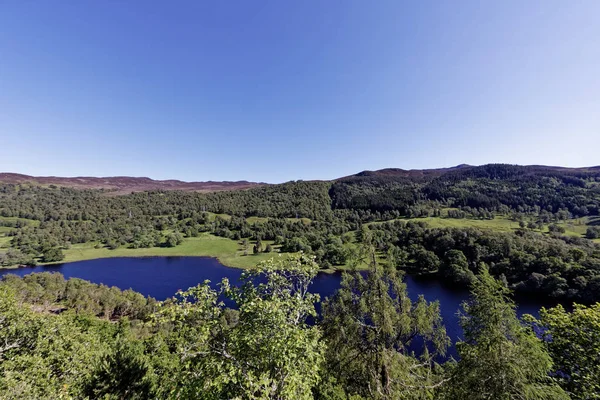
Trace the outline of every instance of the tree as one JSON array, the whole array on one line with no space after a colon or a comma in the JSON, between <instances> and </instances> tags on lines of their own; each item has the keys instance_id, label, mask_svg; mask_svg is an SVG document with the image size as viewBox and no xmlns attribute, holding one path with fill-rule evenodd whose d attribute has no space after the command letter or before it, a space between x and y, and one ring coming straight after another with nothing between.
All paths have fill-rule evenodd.
<instances>
[{"instance_id":1,"label":"tree","mask_svg":"<svg viewBox=\"0 0 600 400\"><path fill-rule=\"evenodd\" d=\"M319 296L308 293L308 287L318 270L316 263L306 256L300 255L287 258L273 259L260 263L257 268L243 273L242 280L246 283L240 288L230 287L226 278L221 285L221 293L235 302L239 309L235 324L225 323L227 314L223 304L218 299L219 294L205 283L180 294L178 304L161 310L161 321L173 326L171 342L176 343L184 368L179 379L180 384L178 396L185 398L197 397L200 392L205 398L284 399L311 399L311 389L320 381L319 372L323 361L324 345L321 341L321 328L306 324L307 317L317 317L314 305Z\"/></svg>"},{"instance_id":2,"label":"tree","mask_svg":"<svg viewBox=\"0 0 600 400\"><path fill-rule=\"evenodd\" d=\"M182 243L183 239L180 233L177 232L166 235L165 246L170 247L175 247L180 244Z\"/></svg>"},{"instance_id":3,"label":"tree","mask_svg":"<svg viewBox=\"0 0 600 400\"><path fill-rule=\"evenodd\" d=\"M329 262L333 265L343 265L346 261L346 253L342 243L341 239L337 238L333 240L325 246L325 253L323 259Z\"/></svg>"},{"instance_id":4,"label":"tree","mask_svg":"<svg viewBox=\"0 0 600 400\"><path fill-rule=\"evenodd\" d=\"M592 226L593 227L588 227L586 233L586 238L591 239L593 239L600 238L600 227L596 227Z\"/></svg>"},{"instance_id":5,"label":"tree","mask_svg":"<svg viewBox=\"0 0 600 400\"><path fill-rule=\"evenodd\" d=\"M467 258L461 250L453 249L446 252L445 257L445 261L441 265L441 272L443 276L450 279L456 283L466 284L471 283L474 278L474 274L469 268Z\"/></svg>"},{"instance_id":6,"label":"tree","mask_svg":"<svg viewBox=\"0 0 600 400\"><path fill-rule=\"evenodd\" d=\"M565 233L565 227L557 224L551 224L548 226L549 232L560 233Z\"/></svg>"},{"instance_id":7,"label":"tree","mask_svg":"<svg viewBox=\"0 0 600 400\"><path fill-rule=\"evenodd\" d=\"M343 274L341 287L333 298L327 300L323 307L323 325L326 342L328 346L326 371L330 375L327 382L335 381L349 393L375 399L407 399L428 398L441 383L438 367L434 360L436 356L444 354L449 342L439 311L439 303L427 303L422 296L414 303L409 299L401 274L393 267L378 265L372 251L369 270L365 278L357 271ZM413 341L418 338L423 343L422 356L417 358L413 352Z\"/></svg>"},{"instance_id":8,"label":"tree","mask_svg":"<svg viewBox=\"0 0 600 400\"><path fill-rule=\"evenodd\" d=\"M258 236L255 244L253 248L253 253L256 254L257 254L263 251L262 247L262 242L260 236Z\"/></svg>"},{"instance_id":9,"label":"tree","mask_svg":"<svg viewBox=\"0 0 600 400\"><path fill-rule=\"evenodd\" d=\"M64 255L61 249L57 247L53 247L48 249L43 253L43 262L54 262L61 261L64 259Z\"/></svg>"},{"instance_id":10,"label":"tree","mask_svg":"<svg viewBox=\"0 0 600 400\"><path fill-rule=\"evenodd\" d=\"M36 313L28 305L18 306L14 293L10 288L3 287L0 291L0 391L2 399L44 399L81 398L79 391L82 380L89 376L91 367L99 356L108 350L111 344L110 333L113 328L110 323L87 317L80 317L70 313L55 315Z\"/></svg>"},{"instance_id":11,"label":"tree","mask_svg":"<svg viewBox=\"0 0 600 400\"><path fill-rule=\"evenodd\" d=\"M434 252L427 250L422 246L414 246L412 253L412 256L414 260L413 265L413 270L418 274L430 274L438 272L438 270L441 264L440 260Z\"/></svg>"},{"instance_id":12,"label":"tree","mask_svg":"<svg viewBox=\"0 0 600 400\"><path fill-rule=\"evenodd\" d=\"M600 399L600 302L588 307L574 303L573 312L567 312L561 305L548 309L542 308L539 321L533 320L533 324L541 334L545 346L548 350L554 362L554 369L556 378L561 386L570 394L572 399Z\"/></svg>"},{"instance_id":13,"label":"tree","mask_svg":"<svg viewBox=\"0 0 600 400\"><path fill-rule=\"evenodd\" d=\"M524 229L527 225L527 224L524 220L520 220L519 223L520 228Z\"/></svg>"},{"instance_id":14,"label":"tree","mask_svg":"<svg viewBox=\"0 0 600 400\"><path fill-rule=\"evenodd\" d=\"M90 376L84 383L83 394L92 398L146 399L154 397L154 375L148 359L144 353L143 344L131 338L127 328L122 328L115 345L111 347L111 351L99 358ZM125 319L120 322L120 327L126 327L130 323Z\"/></svg>"},{"instance_id":15,"label":"tree","mask_svg":"<svg viewBox=\"0 0 600 400\"><path fill-rule=\"evenodd\" d=\"M553 366L550 357L544 350L541 341L536 337L532 330L521 324L516 315L515 304L509 297L510 292L504 284L491 276L486 267L482 266L481 271L472 284L471 299L462 305L464 313L461 317L461 323L464 333L464 342L457 343L457 348L460 358L444 394L449 399L496 399L500 400L525 399L569 399L568 395L547 375Z\"/></svg>"}]
</instances>

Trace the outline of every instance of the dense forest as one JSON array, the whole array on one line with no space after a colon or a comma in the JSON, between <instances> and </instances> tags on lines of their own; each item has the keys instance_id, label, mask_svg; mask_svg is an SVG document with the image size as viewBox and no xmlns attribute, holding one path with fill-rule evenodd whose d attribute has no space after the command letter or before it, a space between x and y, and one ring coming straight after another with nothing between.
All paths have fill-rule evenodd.
<instances>
[{"instance_id":1,"label":"dense forest","mask_svg":"<svg viewBox=\"0 0 600 400\"><path fill-rule=\"evenodd\" d=\"M298 181L277 185L267 185L244 190L203 193L172 191L139 192L121 196L106 190L87 190L7 184L0 185L0 221L9 240L6 249L0 249L0 265L9 266L61 261L69 247L91 242L99 249L173 247L204 232L237 241L248 252L302 252L314 256L322 269L353 265L361 261L355 246L359 244L375 245L380 259L392 257L397 268L413 273L442 277L456 285L468 285L481 263L487 264L493 276L505 280L510 288L522 293L532 293L590 303L600 297L600 248L593 240L600 236L600 168L570 169L493 164L479 167L464 166L446 170L414 171L390 170L363 173L331 182ZM500 218L519 221L519 228L504 232L470 227L460 221L477 220L496 221ZM578 236L565 234L564 223L575 218L587 219L586 231ZM423 225L418 219L428 217L457 221L456 227L444 228Z\"/></svg>"},{"instance_id":2,"label":"dense forest","mask_svg":"<svg viewBox=\"0 0 600 400\"><path fill-rule=\"evenodd\" d=\"M47 273L19 277L7 274L0 283L0 393L7 399L103 398L107 399L188 398L211 399L600 399L599 323L600 268L600 170L488 165L428 171L387 170L368 172L330 182L294 182L212 193L157 191L122 194L109 190L86 190L24 184L0 184L0 264L5 267L62 261L71 249L82 244L107 251L120 249L173 248L209 236L235 243L244 257L254 254L285 253L243 273L245 284L233 288L226 279L216 287L204 282L161 303L138 293ZM439 303L408 299L403 276L407 273L441 280L446 284L471 288L471 299L461 307L462 342L450 343L440 316ZM574 303L572 313L559 306L518 320L511 294L545 296ZM307 289L318 270L334 268L345 270L339 291L322 302ZM449 345L456 345L459 360L446 357Z\"/></svg>"},{"instance_id":3,"label":"dense forest","mask_svg":"<svg viewBox=\"0 0 600 400\"><path fill-rule=\"evenodd\" d=\"M267 261L244 273L242 287L232 287L226 279L215 290L205 283L181 292L163 302L76 279L66 280L58 273L31 274L22 278L9 275L0 282L0 392L4 399L323 399L595 399L600 394L598 359L600 336L600 307L576 306L572 314L559 307L542 310L539 320L529 316L519 321L506 284L493 278L483 265L471 281L471 297L462 307L461 321L465 339L457 344L459 361L444 356L450 343L441 319L438 302L410 301L401 274L392 264L375 262L375 249L365 248L371 259L368 271L344 273L341 288L323 303L320 317L314 307L321 300L307 289L320 267L306 255ZM233 302L234 308L224 307L225 298Z\"/></svg>"},{"instance_id":4,"label":"dense forest","mask_svg":"<svg viewBox=\"0 0 600 400\"><path fill-rule=\"evenodd\" d=\"M600 305L589 307L576 305L572 314L559 307L542 310L539 320L529 316L519 321L506 284L493 278L483 265L471 281L471 298L462 305L461 321L465 339L456 344L460 360L444 357L450 342L443 325L438 302L429 303L422 297L413 302L408 297L401 273L392 264L376 262L375 248L364 247L371 260L368 271L344 273L341 288L323 303L320 317L314 307L321 300L307 289L320 267L307 255L269 260L244 273L242 287L233 287L224 279L215 291L207 282L180 292L162 303L134 293L74 279L65 280L59 273L30 274L22 278L8 274L0 283L0 392L3 399L323 399L598 399L600 376L598 357L600 338ZM234 308L224 306L224 299L229 299Z\"/></svg>"}]
</instances>

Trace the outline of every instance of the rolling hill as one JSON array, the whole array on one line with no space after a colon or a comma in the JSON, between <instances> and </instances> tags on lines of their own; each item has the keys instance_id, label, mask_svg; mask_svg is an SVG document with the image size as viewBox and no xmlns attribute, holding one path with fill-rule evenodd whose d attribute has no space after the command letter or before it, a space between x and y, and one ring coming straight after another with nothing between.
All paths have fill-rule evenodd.
<instances>
[{"instance_id":1,"label":"rolling hill","mask_svg":"<svg viewBox=\"0 0 600 400\"><path fill-rule=\"evenodd\" d=\"M112 191L116 194L123 194L135 192L158 190L174 190L204 192L212 192L217 191L246 189L265 184L245 181L228 181L220 182L216 181L196 182L186 182L178 180L155 180L145 177L130 177L126 176L108 177L58 177L52 176L38 177L14 173L0 173L0 182L14 184L28 184L46 186L52 185L80 189L104 189Z\"/></svg>"}]
</instances>

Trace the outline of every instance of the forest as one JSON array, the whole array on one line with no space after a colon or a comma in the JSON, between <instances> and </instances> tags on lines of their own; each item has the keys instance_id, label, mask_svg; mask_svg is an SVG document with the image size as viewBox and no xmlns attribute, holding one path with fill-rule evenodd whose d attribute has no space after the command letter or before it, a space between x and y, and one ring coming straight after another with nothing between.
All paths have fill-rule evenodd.
<instances>
[{"instance_id":1,"label":"forest","mask_svg":"<svg viewBox=\"0 0 600 400\"><path fill-rule=\"evenodd\" d=\"M59 262L80 246L107 252L178 248L211 237L233 244L235 256L257 265L243 272L244 285L233 286L225 279L215 287L206 282L161 301L136 293L51 273L30 274L22 278L8 273L0 282L0 393L6 399L193 399L600 399L600 242L600 170L488 165L414 173L398 170L367 172L333 181L298 181L241 190L209 193L158 191L118 194L109 190L86 190L25 184L0 184L0 262L3 267ZM408 299L404 274L418 275L472 291L460 312L463 340L451 344L440 315L439 303ZM320 270L344 270L341 287L331 298L321 299L307 287ZM549 297L568 305L541 310L539 316L517 317L514 295ZM447 356L448 346L456 346L458 359Z\"/></svg>"},{"instance_id":2,"label":"forest","mask_svg":"<svg viewBox=\"0 0 600 400\"><path fill-rule=\"evenodd\" d=\"M412 302L407 295L403 275L392 264L375 262L375 248L364 247L371 259L368 270L344 272L341 288L324 302L307 287L320 269L311 256L297 255L262 262L254 269L244 272L242 286L234 287L225 278L215 290L207 282L180 292L162 303L138 294L45 272L18 277L10 274L0 282L0 392L5 399L338 399L593 399L599 396L600 306L575 305L572 313L559 306L541 311L539 319L528 316L518 319L510 293L504 282L494 279L483 265L470 282L471 296L462 306L461 319L465 339L457 343L459 360L446 357L446 350L451 344L441 318L438 302L428 302L422 297ZM320 316L314 307L320 302L323 307ZM226 299L234 303L233 309L225 306Z\"/></svg>"},{"instance_id":3,"label":"forest","mask_svg":"<svg viewBox=\"0 0 600 400\"><path fill-rule=\"evenodd\" d=\"M352 265L367 267L356 250L359 245L374 245L380 260L392 259L397 268L406 272L439 278L458 286L468 286L482 262L488 265L491 274L519 293L590 303L598 300L600 293L600 168L572 169L491 164L486 166L424 171L417 174L394 170L366 172L334 181L297 181L242 190L207 193L172 191L141 192L118 196L108 190L81 190L50 186L0 184L0 244L0 264L5 267L62 261L71 248L86 244L90 248L113 250L122 249L176 248L187 240L207 234L229 239L238 246L237 256L276 252L285 253L301 252L313 256L322 269L345 269ZM512 223L510 230L498 228Z\"/></svg>"}]
</instances>

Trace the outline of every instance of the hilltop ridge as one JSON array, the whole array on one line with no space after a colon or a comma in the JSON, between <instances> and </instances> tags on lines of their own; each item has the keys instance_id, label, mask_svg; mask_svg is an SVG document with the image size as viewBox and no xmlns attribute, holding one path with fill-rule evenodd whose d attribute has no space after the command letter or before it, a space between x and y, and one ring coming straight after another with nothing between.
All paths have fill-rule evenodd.
<instances>
[{"instance_id":1,"label":"hilltop ridge","mask_svg":"<svg viewBox=\"0 0 600 400\"><path fill-rule=\"evenodd\" d=\"M236 181L216 181L188 182L174 179L164 180L157 180L146 177L116 176L110 177L83 177L32 176L16 173L0 173L0 182L12 184L28 184L44 186L54 185L79 189L102 189L109 190L115 194L125 194L133 192L160 190L173 190L203 192L211 192L248 189L253 187L271 185L264 182L252 182L244 180ZM387 168L376 170L366 170L353 174L330 180L332 182L359 180L391 180L403 179L413 181L428 181L449 174L458 175L463 178L472 177L487 177L506 178L507 170L510 175L529 175L555 173L572 175L583 174L600 174L600 166L582 167L576 168L555 166L503 164L486 164L478 166L466 164L461 164L452 167L427 169L415 169Z\"/></svg>"},{"instance_id":2,"label":"hilltop ridge","mask_svg":"<svg viewBox=\"0 0 600 400\"><path fill-rule=\"evenodd\" d=\"M68 187L78 189L105 189L114 191L119 194L144 191L157 190L175 190L205 192L209 192L227 190L238 190L263 185L264 183L251 182L245 181L221 181L187 182L173 179L167 180L156 180L146 177L133 177L125 176L103 177L60 177L52 176L38 177L15 173L0 173L0 182L16 184L23 184L52 185Z\"/></svg>"}]
</instances>

